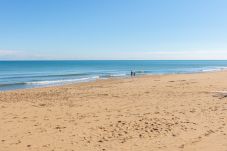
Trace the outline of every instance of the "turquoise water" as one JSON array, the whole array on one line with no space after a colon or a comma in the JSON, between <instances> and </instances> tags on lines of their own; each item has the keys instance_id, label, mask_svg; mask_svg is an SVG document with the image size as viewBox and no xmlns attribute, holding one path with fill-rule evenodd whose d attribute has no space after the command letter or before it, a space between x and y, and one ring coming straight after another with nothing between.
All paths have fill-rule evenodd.
<instances>
[{"instance_id":1,"label":"turquoise water","mask_svg":"<svg viewBox=\"0 0 227 151\"><path fill-rule=\"evenodd\" d=\"M59 85L69 83L74 83L92 81L98 79L104 79L112 77L124 77L129 76L131 70L135 71L137 75L152 74L169 74L178 73L176 74L184 73L205 72L218 70L222 70L227 68L227 61L144 61L139 61L0 61L0 91L19 89L29 88L36 87L41 87L53 85Z\"/></svg>"}]
</instances>

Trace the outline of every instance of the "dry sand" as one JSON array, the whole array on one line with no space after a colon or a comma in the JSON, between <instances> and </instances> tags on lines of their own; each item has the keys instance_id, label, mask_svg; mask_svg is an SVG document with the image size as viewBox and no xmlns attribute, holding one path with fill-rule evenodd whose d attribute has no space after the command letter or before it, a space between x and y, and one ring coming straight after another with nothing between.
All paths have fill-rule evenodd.
<instances>
[{"instance_id":1,"label":"dry sand","mask_svg":"<svg viewBox=\"0 0 227 151\"><path fill-rule=\"evenodd\" d=\"M147 76L135 78L117 79L102 80L89 83L77 84L54 87L2 92L0 94L0 151L61 151L125 151L129 150L134 151L181 151L227 151L227 95L222 93L227 90L227 71L222 72L191 74L154 76Z\"/></svg>"}]
</instances>

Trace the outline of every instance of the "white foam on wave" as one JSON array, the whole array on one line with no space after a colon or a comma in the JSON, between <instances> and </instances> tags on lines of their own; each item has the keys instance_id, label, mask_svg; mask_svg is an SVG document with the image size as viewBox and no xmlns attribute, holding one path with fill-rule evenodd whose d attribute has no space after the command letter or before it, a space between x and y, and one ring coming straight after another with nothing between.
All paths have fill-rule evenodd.
<instances>
[{"instance_id":1,"label":"white foam on wave","mask_svg":"<svg viewBox=\"0 0 227 151\"><path fill-rule=\"evenodd\" d=\"M113 74L109 76L113 77L119 77L126 76L126 74Z\"/></svg>"},{"instance_id":2,"label":"white foam on wave","mask_svg":"<svg viewBox=\"0 0 227 151\"><path fill-rule=\"evenodd\" d=\"M38 81L26 82L27 85L48 85L61 84L68 83L81 82L85 82L92 81L100 78L98 77L100 76L92 76L94 77L90 77L75 79L70 79L58 80L42 81Z\"/></svg>"},{"instance_id":3,"label":"white foam on wave","mask_svg":"<svg viewBox=\"0 0 227 151\"><path fill-rule=\"evenodd\" d=\"M209 72L220 71L227 70L227 67L214 67L216 68L204 69L203 68L202 72Z\"/></svg>"}]
</instances>

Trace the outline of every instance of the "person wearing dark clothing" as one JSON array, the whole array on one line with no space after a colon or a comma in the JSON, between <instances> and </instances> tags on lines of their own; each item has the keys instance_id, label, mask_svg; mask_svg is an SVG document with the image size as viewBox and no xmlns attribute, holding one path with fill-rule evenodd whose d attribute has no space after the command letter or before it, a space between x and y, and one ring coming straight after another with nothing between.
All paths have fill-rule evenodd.
<instances>
[{"instance_id":1,"label":"person wearing dark clothing","mask_svg":"<svg viewBox=\"0 0 227 151\"><path fill-rule=\"evenodd\" d=\"M133 75L133 71L131 71L131 78Z\"/></svg>"}]
</instances>

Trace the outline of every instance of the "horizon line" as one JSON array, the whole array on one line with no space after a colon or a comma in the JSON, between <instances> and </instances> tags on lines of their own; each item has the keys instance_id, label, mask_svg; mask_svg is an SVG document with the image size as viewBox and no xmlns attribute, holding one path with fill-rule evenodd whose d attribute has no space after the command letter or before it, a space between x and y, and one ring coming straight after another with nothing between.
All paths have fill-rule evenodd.
<instances>
[{"instance_id":1,"label":"horizon line","mask_svg":"<svg viewBox=\"0 0 227 151\"><path fill-rule=\"evenodd\" d=\"M3 60L0 59L0 61L227 61L227 59L29 59L31 60L27 59L11 59L13 60L9 59Z\"/></svg>"}]
</instances>

